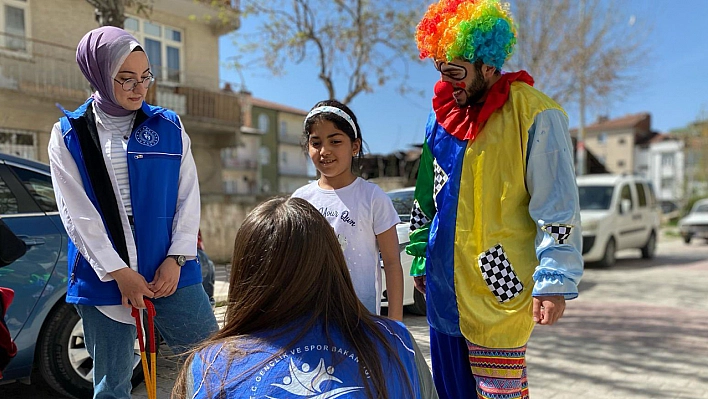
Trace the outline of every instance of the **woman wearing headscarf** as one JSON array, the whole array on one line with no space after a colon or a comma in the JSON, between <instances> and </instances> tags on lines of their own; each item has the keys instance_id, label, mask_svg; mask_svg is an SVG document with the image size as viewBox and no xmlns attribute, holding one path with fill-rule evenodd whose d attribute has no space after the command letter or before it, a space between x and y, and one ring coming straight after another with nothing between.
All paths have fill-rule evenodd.
<instances>
[{"instance_id":1,"label":"woman wearing headscarf","mask_svg":"<svg viewBox=\"0 0 708 399\"><path fill-rule=\"evenodd\" d=\"M130 307L145 308L144 297L150 298L156 309L155 325L172 350L180 354L218 329L208 298L201 285L201 269L195 258L200 215L200 202L196 168L190 149L190 141L178 116L171 110L149 105L144 101L148 88L154 80L146 53L135 38L123 30L115 27L101 27L87 33L77 46L77 61L80 69L95 91L85 103L72 113L63 109L64 115L53 128L48 148L53 182L61 217L70 239L68 251L69 280L66 302L74 304L82 319L87 349L94 361L94 397L130 398L136 330Z\"/></svg>"}]
</instances>

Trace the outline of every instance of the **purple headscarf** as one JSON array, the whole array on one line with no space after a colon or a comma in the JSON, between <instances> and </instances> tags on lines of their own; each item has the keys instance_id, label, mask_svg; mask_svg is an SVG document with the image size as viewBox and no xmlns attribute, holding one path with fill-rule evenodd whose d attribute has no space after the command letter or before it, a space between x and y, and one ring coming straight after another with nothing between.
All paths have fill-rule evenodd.
<instances>
[{"instance_id":1,"label":"purple headscarf","mask_svg":"<svg viewBox=\"0 0 708 399\"><path fill-rule=\"evenodd\" d=\"M76 59L80 69L85 77L96 90L92 95L95 104L106 113L113 116L125 116L134 112L125 109L118 104L115 97L113 87L115 77L128 55L140 44L132 35L120 28L108 26L104 26L90 31L82 38L77 47Z\"/></svg>"}]
</instances>

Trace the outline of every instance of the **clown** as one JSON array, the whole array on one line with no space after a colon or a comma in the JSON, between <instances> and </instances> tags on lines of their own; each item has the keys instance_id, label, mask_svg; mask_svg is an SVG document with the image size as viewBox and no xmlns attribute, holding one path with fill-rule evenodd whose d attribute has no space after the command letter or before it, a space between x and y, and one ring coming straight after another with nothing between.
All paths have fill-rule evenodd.
<instances>
[{"instance_id":1,"label":"clown","mask_svg":"<svg viewBox=\"0 0 708 399\"><path fill-rule=\"evenodd\" d=\"M412 269L417 288L426 293L434 380L441 398L528 398L525 356L526 345L535 324L552 325L563 315L566 300L576 298L583 269L578 197L567 115L557 103L533 87L533 78L524 71L505 73L500 70L513 51L516 33L508 7L495 0L441 0L429 8L418 26L416 38L421 58L431 58L442 79L435 84L432 110L427 125L411 220L411 242L406 251L415 257Z\"/></svg>"}]
</instances>

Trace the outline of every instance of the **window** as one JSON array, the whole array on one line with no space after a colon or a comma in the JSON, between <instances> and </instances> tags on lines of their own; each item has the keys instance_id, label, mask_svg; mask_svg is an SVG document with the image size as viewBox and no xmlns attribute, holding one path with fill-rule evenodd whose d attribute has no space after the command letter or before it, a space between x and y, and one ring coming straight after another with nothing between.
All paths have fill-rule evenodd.
<instances>
[{"instance_id":1,"label":"window","mask_svg":"<svg viewBox=\"0 0 708 399\"><path fill-rule=\"evenodd\" d=\"M144 45L144 49L149 58L153 74L158 81L165 82L180 83L182 79L181 74L182 69L183 47L183 36L181 30L164 25L134 17L127 17L124 24L125 29L135 36Z\"/></svg>"},{"instance_id":2,"label":"window","mask_svg":"<svg viewBox=\"0 0 708 399\"><path fill-rule=\"evenodd\" d=\"M287 164L288 163L287 156L287 152L283 151L281 154L281 161L283 164Z\"/></svg>"},{"instance_id":3,"label":"window","mask_svg":"<svg viewBox=\"0 0 708 399\"><path fill-rule=\"evenodd\" d=\"M258 118L258 128L260 131L265 133L268 132L270 119L267 114L260 114Z\"/></svg>"},{"instance_id":4,"label":"window","mask_svg":"<svg viewBox=\"0 0 708 399\"><path fill-rule=\"evenodd\" d=\"M618 144L621 145L625 144L626 142L627 141L623 138L619 138L618 140Z\"/></svg>"},{"instance_id":5,"label":"window","mask_svg":"<svg viewBox=\"0 0 708 399\"><path fill-rule=\"evenodd\" d=\"M639 207L645 207L647 204L647 200L645 191L644 184L640 183L636 183L635 187L636 187L638 198L638 203Z\"/></svg>"},{"instance_id":6,"label":"window","mask_svg":"<svg viewBox=\"0 0 708 399\"><path fill-rule=\"evenodd\" d=\"M12 166L12 169L28 191L39 205L43 212L57 212L58 210L52 184L50 176L26 169Z\"/></svg>"},{"instance_id":7,"label":"window","mask_svg":"<svg viewBox=\"0 0 708 399\"><path fill-rule=\"evenodd\" d=\"M669 153L663 153L661 157L661 161L663 166L673 166L674 162L674 155Z\"/></svg>"},{"instance_id":8,"label":"window","mask_svg":"<svg viewBox=\"0 0 708 399\"><path fill-rule=\"evenodd\" d=\"M259 154L260 162L261 165L269 165L271 156L269 148L265 146L261 146L259 150Z\"/></svg>"},{"instance_id":9,"label":"window","mask_svg":"<svg viewBox=\"0 0 708 399\"><path fill-rule=\"evenodd\" d=\"M617 163L617 166L620 167L620 168L625 166L625 162L623 160L619 160Z\"/></svg>"},{"instance_id":10,"label":"window","mask_svg":"<svg viewBox=\"0 0 708 399\"><path fill-rule=\"evenodd\" d=\"M662 178L661 183L661 189L664 190L668 190L672 192L674 189L674 183L675 179L673 178Z\"/></svg>"},{"instance_id":11,"label":"window","mask_svg":"<svg viewBox=\"0 0 708 399\"><path fill-rule=\"evenodd\" d=\"M6 184L4 180L0 176L0 215L5 214L15 214L19 213L18 201L16 197L10 189Z\"/></svg>"},{"instance_id":12,"label":"window","mask_svg":"<svg viewBox=\"0 0 708 399\"><path fill-rule=\"evenodd\" d=\"M628 184L624 184L622 188L621 193L620 200L621 198L620 204L626 200L628 200L630 204L629 210L633 209L633 203L632 199L630 186ZM621 207L620 209L620 214L621 212Z\"/></svg>"},{"instance_id":13,"label":"window","mask_svg":"<svg viewBox=\"0 0 708 399\"><path fill-rule=\"evenodd\" d=\"M0 151L9 154L28 159L37 160L37 134L33 132L21 130L7 129L0 128Z\"/></svg>"},{"instance_id":14,"label":"window","mask_svg":"<svg viewBox=\"0 0 708 399\"><path fill-rule=\"evenodd\" d=\"M602 132L598 137L598 143L601 144L606 144L607 138L607 133Z\"/></svg>"},{"instance_id":15,"label":"window","mask_svg":"<svg viewBox=\"0 0 708 399\"><path fill-rule=\"evenodd\" d=\"M29 8L27 0L0 0L0 33L0 49L22 52L27 52L28 48L27 33L28 33L27 22L28 20L27 15Z\"/></svg>"},{"instance_id":16,"label":"window","mask_svg":"<svg viewBox=\"0 0 708 399\"><path fill-rule=\"evenodd\" d=\"M288 129L287 128L287 122L285 121L281 121L280 124L280 129L279 133L281 137L286 136L287 134Z\"/></svg>"}]
</instances>

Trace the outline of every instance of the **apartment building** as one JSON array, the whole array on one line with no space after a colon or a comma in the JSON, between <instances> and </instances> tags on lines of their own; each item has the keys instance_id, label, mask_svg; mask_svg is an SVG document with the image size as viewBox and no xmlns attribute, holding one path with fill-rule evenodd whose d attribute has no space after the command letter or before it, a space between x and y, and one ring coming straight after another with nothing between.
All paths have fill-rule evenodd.
<instances>
[{"instance_id":1,"label":"apartment building","mask_svg":"<svg viewBox=\"0 0 708 399\"><path fill-rule=\"evenodd\" d=\"M637 143L647 140L652 134L651 129L651 116L647 113L639 113L612 119L601 117L594 123L585 127L584 145L604 166L609 173L623 174L622 173L632 174L635 169L634 148ZM577 137L577 127L570 131L571 137Z\"/></svg>"},{"instance_id":2,"label":"apartment building","mask_svg":"<svg viewBox=\"0 0 708 399\"><path fill-rule=\"evenodd\" d=\"M148 102L173 109L179 114L192 141L192 149L197 165L202 193L223 193L221 149L237 144L241 122L238 94L219 91L219 60L218 37L238 28L237 2L227 1L228 23L218 17L218 10L204 2L189 0L154 0L150 15L139 14L130 8L126 10L125 28L141 41L150 60L157 84L150 89ZM55 103L73 111L90 95L90 88L75 63L75 47L86 32L98 26L93 7L83 0L0 0L0 151L14 154L44 162L49 161L46 150L51 129L61 114Z\"/></svg>"},{"instance_id":3,"label":"apartment building","mask_svg":"<svg viewBox=\"0 0 708 399\"><path fill-rule=\"evenodd\" d=\"M315 169L302 147L303 120L309 111L302 110L257 98L251 98L254 120L258 122L260 130L265 132L260 152L261 162L264 166L262 170L262 192L278 194L289 194L315 178Z\"/></svg>"},{"instance_id":4,"label":"apartment building","mask_svg":"<svg viewBox=\"0 0 708 399\"><path fill-rule=\"evenodd\" d=\"M667 201L679 203L684 200L685 161L684 154L684 142L673 136L668 134L658 134L646 143L637 146L635 150L635 159L636 164L635 173L649 179L653 186L656 197L659 201Z\"/></svg>"}]
</instances>

